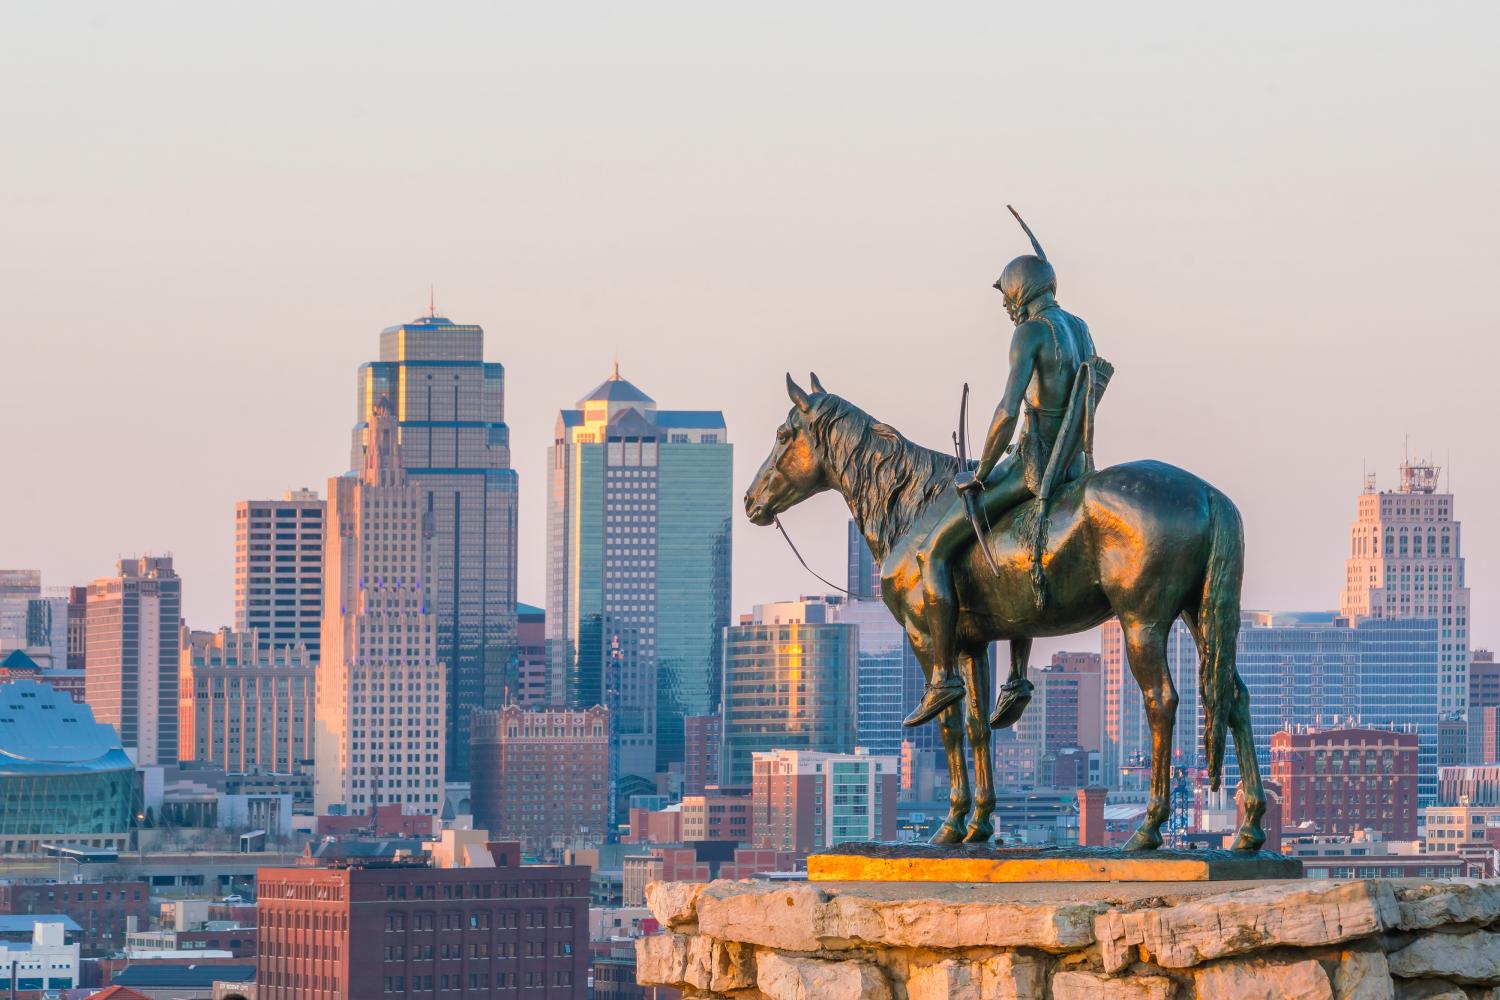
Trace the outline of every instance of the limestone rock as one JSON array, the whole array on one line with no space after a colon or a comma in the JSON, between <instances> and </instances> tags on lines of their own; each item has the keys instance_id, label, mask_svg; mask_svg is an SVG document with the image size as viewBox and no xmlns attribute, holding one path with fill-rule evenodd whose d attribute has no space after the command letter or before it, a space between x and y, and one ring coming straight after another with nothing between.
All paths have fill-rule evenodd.
<instances>
[{"instance_id":1,"label":"limestone rock","mask_svg":"<svg viewBox=\"0 0 1500 1000\"><path fill-rule=\"evenodd\" d=\"M756 957L756 987L770 1000L892 1000L891 986L878 967L863 961L834 961L785 955L762 951Z\"/></svg>"},{"instance_id":2,"label":"limestone rock","mask_svg":"<svg viewBox=\"0 0 1500 1000\"><path fill-rule=\"evenodd\" d=\"M655 917L664 928L677 928L689 925L696 921L695 907L699 896L705 888L704 883L654 881L647 885L645 891L646 903Z\"/></svg>"},{"instance_id":3,"label":"limestone rock","mask_svg":"<svg viewBox=\"0 0 1500 1000\"><path fill-rule=\"evenodd\" d=\"M1389 957L1391 975L1407 978L1437 977L1461 983L1478 984L1500 984L1500 934L1481 930L1455 934L1433 933L1418 938Z\"/></svg>"},{"instance_id":4,"label":"limestone rock","mask_svg":"<svg viewBox=\"0 0 1500 1000\"><path fill-rule=\"evenodd\" d=\"M1122 961L1131 945L1141 945L1150 960L1166 968L1188 968L1213 959L1282 946L1313 947L1335 944L1374 934L1395 925L1401 915L1391 886L1373 881L1331 881L1320 885L1301 882L1284 882L1168 907L1125 912L1118 927L1105 920L1111 943L1106 953L1113 964Z\"/></svg>"},{"instance_id":5,"label":"limestone rock","mask_svg":"<svg viewBox=\"0 0 1500 1000\"><path fill-rule=\"evenodd\" d=\"M1386 954L1377 947L1370 945L1361 948L1347 949L1342 952L1333 976L1333 991L1335 1000L1394 1000L1394 987L1390 976Z\"/></svg>"},{"instance_id":6,"label":"limestone rock","mask_svg":"<svg viewBox=\"0 0 1500 1000\"><path fill-rule=\"evenodd\" d=\"M1044 996L1045 972L1041 962L1031 956L1004 953L982 961L951 959L911 967L906 983L908 1000L1041 1000Z\"/></svg>"},{"instance_id":7,"label":"limestone rock","mask_svg":"<svg viewBox=\"0 0 1500 1000\"><path fill-rule=\"evenodd\" d=\"M756 981L752 948L736 942L724 942L705 937L664 932L638 939L636 944L637 964L636 976L639 983L718 992L746 988L754 985Z\"/></svg>"},{"instance_id":8,"label":"limestone rock","mask_svg":"<svg viewBox=\"0 0 1500 1000\"><path fill-rule=\"evenodd\" d=\"M1488 924L1500 918L1500 882L1467 879L1455 879L1426 883L1398 892L1400 915L1398 926L1404 930L1423 930L1454 923Z\"/></svg>"},{"instance_id":9,"label":"limestone rock","mask_svg":"<svg viewBox=\"0 0 1500 1000\"><path fill-rule=\"evenodd\" d=\"M821 947L823 908L828 899L827 894L810 884L743 883L716 881L704 888L697 898L696 909L700 933L724 940L742 942L769 948L791 951L816 951Z\"/></svg>"},{"instance_id":10,"label":"limestone rock","mask_svg":"<svg viewBox=\"0 0 1500 1000\"><path fill-rule=\"evenodd\" d=\"M1395 982L1395 992L1397 1000L1471 1000L1464 990L1454 984L1439 980L1427 979L1399 980Z\"/></svg>"},{"instance_id":11,"label":"limestone rock","mask_svg":"<svg viewBox=\"0 0 1500 1000\"><path fill-rule=\"evenodd\" d=\"M1052 1000L1173 1000L1176 984L1168 978L1159 976L1136 976L1127 978L1111 979L1086 971L1061 971L1053 975L1051 983Z\"/></svg>"},{"instance_id":12,"label":"limestone rock","mask_svg":"<svg viewBox=\"0 0 1500 1000\"><path fill-rule=\"evenodd\" d=\"M1203 1000L1334 1000L1333 987L1326 972L1320 963L1311 959L1280 964L1258 959L1238 959L1220 962L1197 969L1194 973L1195 996Z\"/></svg>"}]
</instances>

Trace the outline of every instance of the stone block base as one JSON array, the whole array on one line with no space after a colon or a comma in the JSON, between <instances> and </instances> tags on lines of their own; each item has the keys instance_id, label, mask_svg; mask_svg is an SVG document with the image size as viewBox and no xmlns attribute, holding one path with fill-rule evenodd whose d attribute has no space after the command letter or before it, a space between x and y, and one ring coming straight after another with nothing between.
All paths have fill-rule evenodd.
<instances>
[{"instance_id":1,"label":"stone block base","mask_svg":"<svg viewBox=\"0 0 1500 1000\"><path fill-rule=\"evenodd\" d=\"M847 843L808 858L808 876L810 881L977 882L1171 882L1294 879L1302 877L1303 862L1277 853L1218 850L1163 850L1126 852L1115 848L1089 847L1054 848L916 844Z\"/></svg>"},{"instance_id":2,"label":"stone block base","mask_svg":"<svg viewBox=\"0 0 1500 1000\"><path fill-rule=\"evenodd\" d=\"M1500 1000L1500 882L1469 880L1323 880L1117 884L792 883L745 880L707 883L652 883L647 900L665 931L637 942L637 982L679 988L687 997L786 1000L1196 1000Z\"/></svg>"}]
</instances>

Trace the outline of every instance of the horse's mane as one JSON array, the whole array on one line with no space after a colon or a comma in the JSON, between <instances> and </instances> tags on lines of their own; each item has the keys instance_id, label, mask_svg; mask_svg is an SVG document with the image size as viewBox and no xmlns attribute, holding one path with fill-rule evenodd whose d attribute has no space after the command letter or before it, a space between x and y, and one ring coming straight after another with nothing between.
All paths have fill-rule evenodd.
<instances>
[{"instance_id":1,"label":"horse's mane","mask_svg":"<svg viewBox=\"0 0 1500 1000\"><path fill-rule=\"evenodd\" d=\"M915 444L896 431L840 397L825 392L816 398L808 424L832 471L838 488L843 492L857 521L874 548L876 559L883 559L919 516L944 489L951 486L957 467L957 458Z\"/></svg>"}]
</instances>

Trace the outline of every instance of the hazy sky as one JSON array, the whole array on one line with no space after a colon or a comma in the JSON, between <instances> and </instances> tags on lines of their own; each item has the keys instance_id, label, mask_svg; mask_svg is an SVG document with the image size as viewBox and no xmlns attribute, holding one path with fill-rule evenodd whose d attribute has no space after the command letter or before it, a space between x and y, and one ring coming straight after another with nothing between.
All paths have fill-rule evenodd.
<instances>
[{"instance_id":1,"label":"hazy sky","mask_svg":"<svg viewBox=\"0 0 1500 1000\"><path fill-rule=\"evenodd\" d=\"M0 491L0 567L41 567L47 584L86 582L125 554L172 551L184 577L188 622L208 628L231 621L234 501L325 481L346 468L357 364L376 357L378 329L422 313L432 281L441 312L486 327L488 358L505 363L514 464L521 477L520 596L539 603L544 589L544 458L556 413L608 374L611 360L666 408L723 408L736 450L736 497L748 483L787 408L782 372L807 373L923 442L946 442L964 379L986 412L1001 391L1009 326L991 281L1026 244L1003 205L1019 205L1060 269L1062 304L1084 316L1118 372L1100 412L1100 461L1153 457L1191 468L1230 493L1245 513L1249 550L1245 605L1289 609L1335 607L1363 469L1391 487L1404 445L1451 468L1473 595L1475 644L1500 642L1500 474L1494 430L1500 87L1495 4L555 4L9 3L0 6L0 270L6 480ZM736 508L734 610L816 589L770 530L751 527ZM786 518L813 565L842 578L845 512L827 496Z\"/></svg>"}]
</instances>

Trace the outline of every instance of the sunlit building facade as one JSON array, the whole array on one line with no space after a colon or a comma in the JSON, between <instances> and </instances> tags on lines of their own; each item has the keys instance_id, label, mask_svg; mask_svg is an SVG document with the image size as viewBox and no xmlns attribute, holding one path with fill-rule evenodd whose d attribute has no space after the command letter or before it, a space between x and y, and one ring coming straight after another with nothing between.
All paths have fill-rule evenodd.
<instances>
[{"instance_id":1,"label":"sunlit building facade","mask_svg":"<svg viewBox=\"0 0 1500 1000\"><path fill-rule=\"evenodd\" d=\"M322 571L325 504L315 491L301 489L286 492L280 500L247 500L236 504L234 616L236 630L241 633L255 632L261 651L303 645L315 664L320 653L322 610Z\"/></svg>"},{"instance_id":2,"label":"sunlit building facade","mask_svg":"<svg viewBox=\"0 0 1500 1000\"><path fill-rule=\"evenodd\" d=\"M602 703L610 709L617 790L621 796L654 790L653 774L684 759L684 716L709 714L715 707L721 672L721 637L729 612L732 454L721 412L665 410L617 371L557 418L554 446L549 450L547 613L551 703L583 708Z\"/></svg>"},{"instance_id":3,"label":"sunlit building facade","mask_svg":"<svg viewBox=\"0 0 1500 1000\"><path fill-rule=\"evenodd\" d=\"M315 665L305 645L263 649L259 634L224 629L214 632L182 630L180 726L183 759L215 763L229 773L292 773L312 757Z\"/></svg>"},{"instance_id":4,"label":"sunlit building facade","mask_svg":"<svg viewBox=\"0 0 1500 1000\"><path fill-rule=\"evenodd\" d=\"M436 656L448 671L449 702L443 731L449 781L467 781L472 709L497 707L503 702L507 672L514 655L516 615L517 476L510 463L509 429L505 421L505 372L502 364L484 361L484 331L478 324L458 324L434 313L381 331L379 359L359 369L357 422L353 432L351 469L361 469L375 405L388 398L399 434L406 474L419 490L422 510L430 519L433 560L431 607L437 638Z\"/></svg>"},{"instance_id":5,"label":"sunlit building facade","mask_svg":"<svg viewBox=\"0 0 1500 1000\"><path fill-rule=\"evenodd\" d=\"M751 622L725 629L722 715L721 786L742 788L751 784L753 754L782 750L797 750L844 754L854 751L857 717L858 626L834 620L837 614L826 601L813 599L756 606Z\"/></svg>"},{"instance_id":6,"label":"sunlit building facade","mask_svg":"<svg viewBox=\"0 0 1500 1000\"><path fill-rule=\"evenodd\" d=\"M438 655L437 622L432 605L436 534L426 488L405 474L395 419L383 402L371 413L370 442L360 472L330 479L322 652L316 675L314 802L318 814L366 814L381 805L400 804L406 813L437 814L443 804L448 672Z\"/></svg>"},{"instance_id":7,"label":"sunlit building facade","mask_svg":"<svg viewBox=\"0 0 1500 1000\"><path fill-rule=\"evenodd\" d=\"M114 726L124 747L134 750L139 765L175 764L179 758L179 644L181 620L181 580L175 572L171 556L149 556L119 561L117 576L94 580L88 587L85 677L85 698L98 720Z\"/></svg>"}]
</instances>

